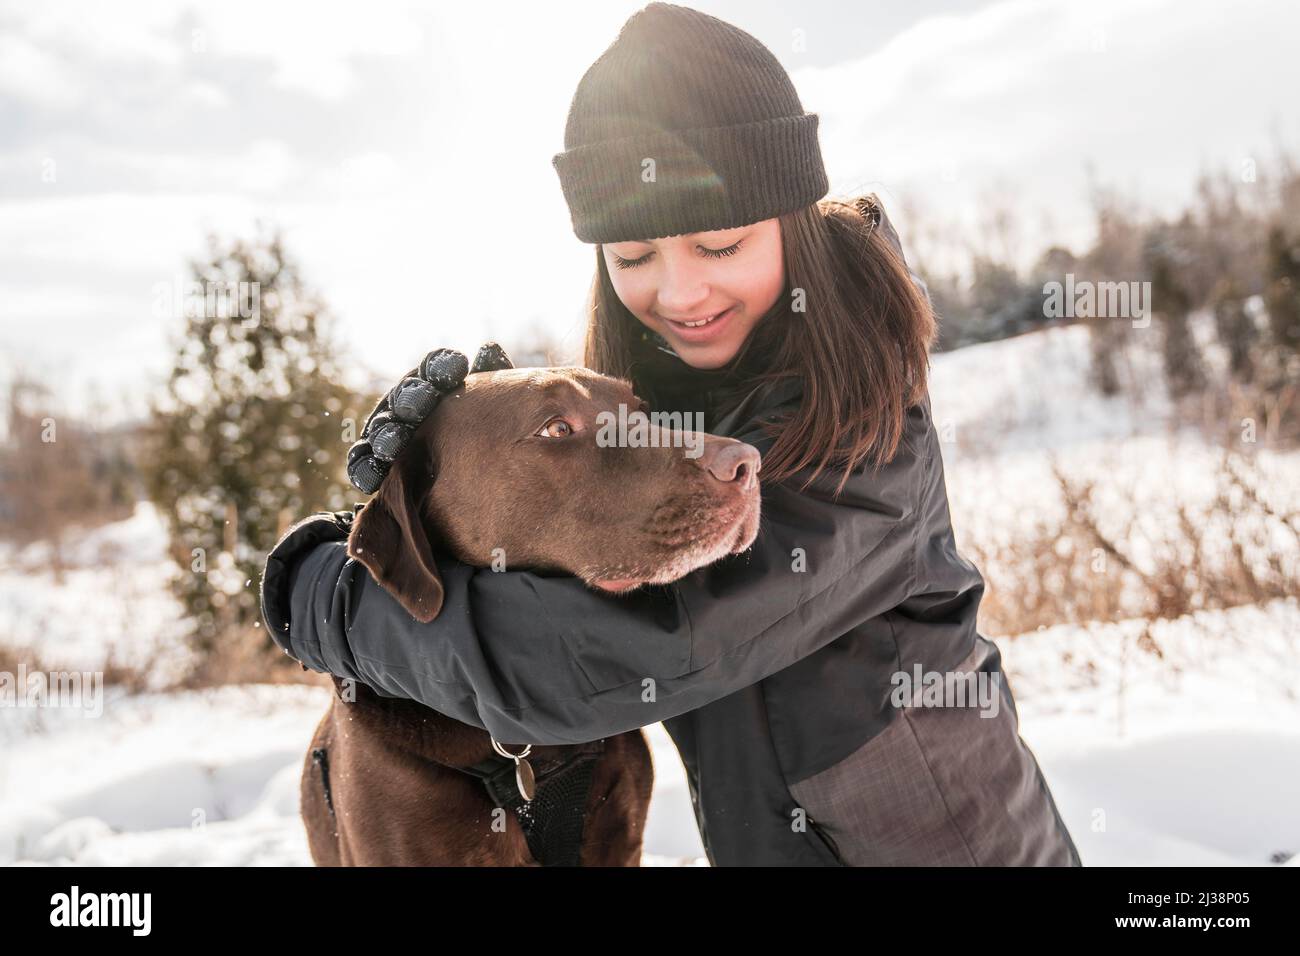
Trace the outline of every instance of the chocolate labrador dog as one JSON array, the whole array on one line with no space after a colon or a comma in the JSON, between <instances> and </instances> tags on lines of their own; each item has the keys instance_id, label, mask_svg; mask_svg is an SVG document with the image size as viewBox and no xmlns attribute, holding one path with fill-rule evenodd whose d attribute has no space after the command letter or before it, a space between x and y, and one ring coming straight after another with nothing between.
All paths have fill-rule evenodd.
<instances>
[{"instance_id":1,"label":"chocolate labrador dog","mask_svg":"<svg viewBox=\"0 0 1300 956\"><path fill-rule=\"evenodd\" d=\"M440 612L444 591L432 553L441 550L467 564L486 567L503 554L510 569L544 569L573 574L593 588L619 593L647 584L668 583L751 545L759 526L759 452L740 441L664 427L634 394L628 382L578 368L510 368L468 375L461 387L443 397L395 462L376 494L355 516L347 551L418 620L430 623ZM497 759L508 773L494 775L498 794L526 786L486 733L412 701L390 699L336 678L336 697L316 731L301 779L302 812L316 865L539 865L537 832L536 799L508 811L489 792L483 769ZM638 866L653 779L649 749L640 729L582 746L533 746L526 757L538 786L580 761L585 768L585 798L548 810L558 822L550 830L569 840L568 864ZM621 413L628 419L642 414L659 440L611 443L600 424ZM519 754L526 742L499 741L510 755Z\"/></svg>"}]
</instances>

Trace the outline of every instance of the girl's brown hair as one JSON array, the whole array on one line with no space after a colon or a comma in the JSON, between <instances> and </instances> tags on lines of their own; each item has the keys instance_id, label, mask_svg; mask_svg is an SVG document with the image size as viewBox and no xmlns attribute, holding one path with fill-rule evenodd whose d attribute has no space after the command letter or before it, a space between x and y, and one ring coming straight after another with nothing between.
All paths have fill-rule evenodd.
<instances>
[{"instance_id":1,"label":"girl's brown hair","mask_svg":"<svg viewBox=\"0 0 1300 956\"><path fill-rule=\"evenodd\" d=\"M758 348L771 355L770 367L743 384L747 387L796 375L803 382L803 398L796 412L767 428L776 441L763 458L762 480L776 483L813 464L805 489L826 467L845 467L836 494L840 493L851 472L864 462L877 470L894 457L903 434L908 409L922 401L927 390L928 352L936 337L936 321L931 306L879 225L879 210L874 195L851 201L827 199L780 217L786 285L774 308L758 322L734 362L741 363L749 349ZM633 379L633 348L644 326L627 310L613 288L600 245L596 245L597 271L590 294L583 363L596 372Z\"/></svg>"}]
</instances>

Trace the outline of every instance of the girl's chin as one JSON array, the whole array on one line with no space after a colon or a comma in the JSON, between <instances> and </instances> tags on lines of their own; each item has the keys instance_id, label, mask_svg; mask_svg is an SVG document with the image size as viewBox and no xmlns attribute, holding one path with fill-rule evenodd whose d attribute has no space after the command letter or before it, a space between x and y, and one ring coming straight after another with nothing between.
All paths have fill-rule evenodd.
<instances>
[{"instance_id":1,"label":"girl's chin","mask_svg":"<svg viewBox=\"0 0 1300 956\"><path fill-rule=\"evenodd\" d=\"M682 358L693 368L702 371L711 371L719 369L727 365L735 353L723 355L719 357L711 357L705 358L692 355L682 354Z\"/></svg>"},{"instance_id":2,"label":"girl's chin","mask_svg":"<svg viewBox=\"0 0 1300 956\"><path fill-rule=\"evenodd\" d=\"M712 370L726 365L739 352L739 347L726 342L700 344L670 340L676 352L692 367L702 370Z\"/></svg>"},{"instance_id":3,"label":"girl's chin","mask_svg":"<svg viewBox=\"0 0 1300 956\"><path fill-rule=\"evenodd\" d=\"M660 328L660 333L683 359L689 359L689 364L701 369L714 368L724 365L738 352L743 341L733 341L735 335L727 334L705 341L694 341L673 333L672 329L664 330Z\"/></svg>"}]
</instances>

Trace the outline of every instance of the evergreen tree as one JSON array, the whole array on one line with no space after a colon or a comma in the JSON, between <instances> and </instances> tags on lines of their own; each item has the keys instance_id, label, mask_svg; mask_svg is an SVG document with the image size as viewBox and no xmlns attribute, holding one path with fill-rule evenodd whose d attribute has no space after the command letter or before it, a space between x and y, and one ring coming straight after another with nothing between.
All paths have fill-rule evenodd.
<instances>
[{"instance_id":1,"label":"evergreen tree","mask_svg":"<svg viewBox=\"0 0 1300 956\"><path fill-rule=\"evenodd\" d=\"M308 290L278 236L224 244L211 237L207 260L190 264L194 281L185 294L184 325L165 394L151 404L150 453L143 468L148 493L167 522L173 557L179 569L172 586L189 614L191 644L208 655L224 640L247 640L270 660L285 660L260 629L259 586L265 556L289 523L316 510L337 510L350 506L358 496L345 479L346 451L369 407L342 382L336 350L329 333L333 323L320 300Z\"/></svg>"},{"instance_id":2,"label":"evergreen tree","mask_svg":"<svg viewBox=\"0 0 1300 956\"><path fill-rule=\"evenodd\" d=\"M1163 352L1165 377L1171 397L1180 398L1205 389L1206 380L1201 354L1193 336L1189 320L1194 303L1180 270L1179 250L1168 234L1158 229L1149 239L1146 251L1146 258L1150 272L1152 309L1161 319L1164 333Z\"/></svg>"},{"instance_id":3,"label":"evergreen tree","mask_svg":"<svg viewBox=\"0 0 1300 956\"><path fill-rule=\"evenodd\" d=\"M1265 302L1269 318L1269 329L1278 368L1285 378L1294 373L1294 365L1300 357L1300 237L1288 238L1281 228L1275 226L1269 232L1267 244L1267 282Z\"/></svg>"},{"instance_id":4,"label":"evergreen tree","mask_svg":"<svg viewBox=\"0 0 1300 956\"><path fill-rule=\"evenodd\" d=\"M1237 382L1251 381L1254 372L1253 351L1256 337L1254 322L1246 309L1245 298L1237 281L1229 276L1218 281L1211 296L1211 302L1218 339L1228 351L1230 373Z\"/></svg>"}]
</instances>

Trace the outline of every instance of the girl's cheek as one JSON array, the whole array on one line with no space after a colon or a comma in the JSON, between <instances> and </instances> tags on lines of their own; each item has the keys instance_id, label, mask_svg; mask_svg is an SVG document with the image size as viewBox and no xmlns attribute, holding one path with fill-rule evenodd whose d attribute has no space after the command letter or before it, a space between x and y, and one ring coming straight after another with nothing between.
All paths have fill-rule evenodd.
<instances>
[{"instance_id":1,"label":"girl's cheek","mask_svg":"<svg viewBox=\"0 0 1300 956\"><path fill-rule=\"evenodd\" d=\"M654 291L653 284L648 282L643 278L633 278L629 277L621 281L621 287L616 287L620 297L632 312L642 316L648 313L654 297Z\"/></svg>"}]
</instances>

